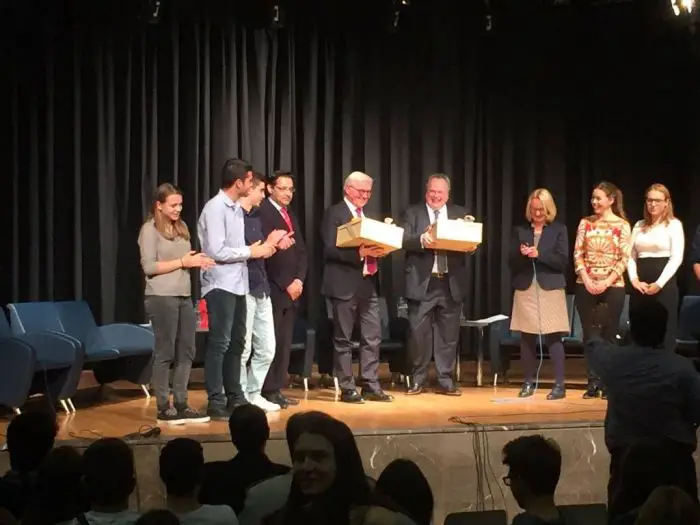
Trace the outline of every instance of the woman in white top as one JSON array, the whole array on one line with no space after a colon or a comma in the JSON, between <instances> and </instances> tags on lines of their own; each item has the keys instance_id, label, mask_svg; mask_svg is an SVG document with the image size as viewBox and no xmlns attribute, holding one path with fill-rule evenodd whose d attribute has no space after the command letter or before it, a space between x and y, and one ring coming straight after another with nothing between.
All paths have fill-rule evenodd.
<instances>
[{"instance_id":1,"label":"woman in white top","mask_svg":"<svg viewBox=\"0 0 700 525\"><path fill-rule=\"evenodd\" d=\"M682 223L674 217L672 201L669 190L663 184L653 184L646 192L646 202L644 212L644 219L635 224L632 234L632 251L628 266L628 273L633 289L630 301L630 308L637 307L648 301L657 301L665 307L668 313L666 335L664 347L672 352L675 348L679 296L676 278L676 274L683 260L685 243Z\"/></svg>"}]
</instances>

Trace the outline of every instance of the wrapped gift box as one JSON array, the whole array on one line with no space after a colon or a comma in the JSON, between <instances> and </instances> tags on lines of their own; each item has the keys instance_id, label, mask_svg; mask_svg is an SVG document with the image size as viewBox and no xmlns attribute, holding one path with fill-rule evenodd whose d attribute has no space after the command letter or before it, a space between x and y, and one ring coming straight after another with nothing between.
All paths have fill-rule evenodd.
<instances>
[{"instance_id":1,"label":"wrapped gift box","mask_svg":"<svg viewBox=\"0 0 700 525\"><path fill-rule=\"evenodd\" d=\"M431 226L431 233L436 242L436 249L452 251L471 251L478 247L482 241L482 237L483 227L482 223L459 219L455 220L441 220Z\"/></svg>"},{"instance_id":2,"label":"wrapped gift box","mask_svg":"<svg viewBox=\"0 0 700 525\"><path fill-rule=\"evenodd\" d=\"M362 245L374 245L379 246L385 249L387 253L402 248L404 230L396 225L367 218L354 219L350 222L342 225L337 228L336 246L341 248L358 247Z\"/></svg>"}]
</instances>

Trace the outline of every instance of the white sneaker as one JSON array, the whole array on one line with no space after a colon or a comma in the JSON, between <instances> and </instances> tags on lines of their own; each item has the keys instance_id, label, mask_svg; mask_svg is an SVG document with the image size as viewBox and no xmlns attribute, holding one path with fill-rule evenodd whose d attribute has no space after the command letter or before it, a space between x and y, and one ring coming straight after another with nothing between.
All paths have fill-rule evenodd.
<instances>
[{"instance_id":1,"label":"white sneaker","mask_svg":"<svg viewBox=\"0 0 700 525\"><path fill-rule=\"evenodd\" d=\"M275 412L281 410L280 406L267 400L259 394L250 396L250 403L260 408L266 412Z\"/></svg>"}]
</instances>

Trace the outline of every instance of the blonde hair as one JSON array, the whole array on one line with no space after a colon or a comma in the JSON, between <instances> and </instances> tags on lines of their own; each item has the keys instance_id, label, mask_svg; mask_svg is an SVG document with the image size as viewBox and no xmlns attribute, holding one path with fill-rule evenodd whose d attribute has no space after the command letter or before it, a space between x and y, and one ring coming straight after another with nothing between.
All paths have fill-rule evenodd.
<instances>
[{"instance_id":1,"label":"blonde hair","mask_svg":"<svg viewBox=\"0 0 700 525\"><path fill-rule=\"evenodd\" d=\"M670 192L665 185L658 183L654 183L645 191L645 198L648 198L648 194L652 191L656 191L663 194L667 202L667 206L663 214L662 214L660 222L667 224L674 218L673 205ZM647 227L653 225L651 216L645 202L644 209L644 226Z\"/></svg>"},{"instance_id":2,"label":"blonde hair","mask_svg":"<svg viewBox=\"0 0 700 525\"><path fill-rule=\"evenodd\" d=\"M158 203L164 204L169 196L176 195L183 195L180 189L169 183L162 183L155 191L150 212L145 222L153 220L156 229L162 236L171 241L179 237L188 241L190 240L190 233L187 226L181 218L173 222L162 213L158 208ZM170 224L171 228L167 228Z\"/></svg>"},{"instance_id":3,"label":"blonde hair","mask_svg":"<svg viewBox=\"0 0 700 525\"><path fill-rule=\"evenodd\" d=\"M530 195L527 201L525 213L525 216L528 222L532 222L531 205L533 200L538 199L540 200L545 210L545 219L548 224L555 220L557 213L557 209L552 194L546 188L536 188Z\"/></svg>"}]
</instances>

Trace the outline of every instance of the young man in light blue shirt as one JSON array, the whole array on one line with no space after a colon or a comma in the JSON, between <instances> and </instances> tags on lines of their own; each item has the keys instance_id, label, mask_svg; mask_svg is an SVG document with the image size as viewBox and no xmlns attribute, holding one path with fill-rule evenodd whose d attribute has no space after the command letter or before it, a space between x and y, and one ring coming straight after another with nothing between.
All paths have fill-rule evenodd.
<instances>
[{"instance_id":1,"label":"young man in light blue shirt","mask_svg":"<svg viewBox=\"0 0 700 525\"><path fill-rule=\"evenodd\" d=\"M228 420L233 409L246 402L240 383L241 361L246 336L246 295L249 290L247 260L253 258L266 258L274 254L280 235L273 231L263 243L258 242L249 246L245 243L244 211L237 201L251 190L253 173L252 166L246 161L239 159L230 159L223 165L220 191L204 206L198 222L198 232L201 250L216 262L215 267L201 271L201 292L206 302L209 319L209 330L205 358L205 382L209 403L207 414L214 420Z\"/></svg>"}]
</instances>

